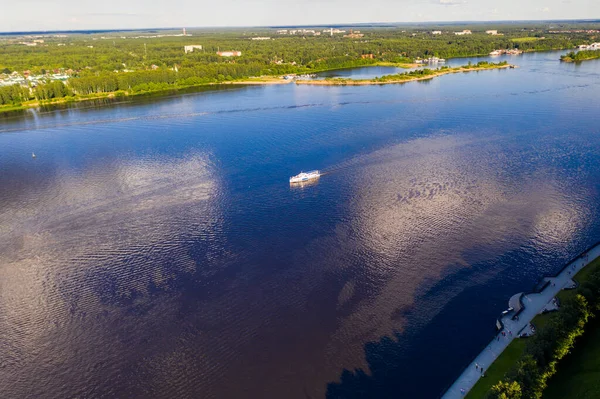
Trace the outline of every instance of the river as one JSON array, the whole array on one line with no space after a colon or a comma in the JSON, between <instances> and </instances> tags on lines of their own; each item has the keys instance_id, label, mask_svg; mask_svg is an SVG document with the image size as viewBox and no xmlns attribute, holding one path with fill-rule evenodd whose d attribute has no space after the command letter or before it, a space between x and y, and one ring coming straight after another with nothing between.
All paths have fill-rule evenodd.
<instances>
[{"instance_id":1,"label":"river","mask_svg":"<svg viewBox=\"0 0 600 399\"><path fill-rule=\"evenodd\" d=\"M506 57L520 68L446 75L432 80L398 85L353 87L276 85L228 88L164 97L37 111L0 118L0 391L5 398L109 398L319 398L366 397L437 398L494 334L494 322L512 294L525 290L600 238L600 59L575 65L558 62L561 51ZM290 188L288 177L311 168L325 172L316 184ZM452 66L470 61L450 60Z\"/></svg>"}]
</instances>

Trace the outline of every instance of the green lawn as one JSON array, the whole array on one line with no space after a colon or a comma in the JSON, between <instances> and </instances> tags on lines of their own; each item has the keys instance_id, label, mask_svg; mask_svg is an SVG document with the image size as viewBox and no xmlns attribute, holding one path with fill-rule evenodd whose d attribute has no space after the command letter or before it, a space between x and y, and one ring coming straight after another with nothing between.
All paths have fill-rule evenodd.
<instances>
[{"instance_id":1,"label":"green lawn","mask_svg":"<svg viewBox=\"0 0 600 399\"><path fill-rule=\"evenodd\" d=\"M551 317L554 312L549 312L551 313L540 314L536 315L532 320L532 323L536 328L538 330L542 329L547 323Z\"/></svg>"},{"instance_id":2,"label":"green lawn","mask_svg":"<svg viewBox=\"0 0 600 399\"><path fill-rule=\"evenodd\" d=\"M574 349L557 365L557 374L549 380L548 386L544 392L544 399L567 399L571 398L582 399L595 399L600 398L600 321L598 316L587 325L583 336L576 341ZM578 273L574 278L580 283L586 280L591 273L600 269L600 259L597 259ZM560 296L562 300L569 296L575 294L573 290L560 292Z\"/></svg>"},{"instance_id":3,"label":"green lawn","mask_svg":"<svg viewBox=\"0 0 600 399\"><path fill-rule=\"evenodd\" d=\"M510 39L514 42L520 43L521 42L529 42L533 41L542 40L541 38L537 37L522 37L520 38L516 38Z\"/></svg>"},{"instance_id":4,"label":"green lawn","mask_svg":"<svg viewBox=\"0 0 600 399\"><path fill-rule=\"evenodd\" d=\"M570 354L565 357L557 366L557 374L550 379L543 395L543 399L595 399L600 398L600 320L596 318L587 326L585 334L576 342L575 347Z\"/></svg>"},{"instance_id":5,"label":"green lawn","mask_svg":"<svg viewBox=\"0 0 600 399\"><path fill-rule=\"evenodd\" d=\"M490 388L501 380L502 380L507 371L511 369L514 364L520 357L524 350L526 339L517 338L513 340L503 352L485 372L485 377L481 378L469 392L466 397L469 399L479 399L483 398Z\"/></svg>"}]
</instances>

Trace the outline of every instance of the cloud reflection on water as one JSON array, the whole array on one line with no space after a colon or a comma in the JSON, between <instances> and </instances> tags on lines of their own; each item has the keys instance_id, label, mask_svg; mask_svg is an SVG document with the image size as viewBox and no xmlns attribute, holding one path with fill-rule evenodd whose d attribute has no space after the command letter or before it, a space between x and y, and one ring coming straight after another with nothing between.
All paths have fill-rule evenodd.
<instances>
[{"instance_id":1,"label":"cloud reflection on water","mask_svg":"<svg viewBox=\"0 0 600 399\"><path fill-rule=\"evenodd\" d=\"M404 312L420 303L419 319L411 323L411 329L423 325L438 313L449 298L426 298L428 287L445 275L475 262L490 261L529 242L566 245L584 224L585 209L577 204L584 194L559 181L560 177L545 170L538 171L539 176L531 176L514 170L508 153L501 140L493 136L483 138L461 134L420 138L369 154L368 158L355 160L356 167L350 183L355 189L348 214L355 215L343 235L356 237L356 251L362 253L363 264L353 266L361 270L341 288L339 304L349 303L354 292L363 292L363 296L356 309L343 319L330 343L331 359L341 360L349 370L364 362L363 342L381 339L405 328ZM348 340L357 342L353 351L348 348ZM367 332L364 328L365 324L371 326Z\"/></svg>"},{"instance_id":2,"label":"cloud reflection on water","mask_svg":"<svg viewBox=\"0 0 600 399\"><path fill-rule=\"evenodd\" d=\"M124 305L132 311L153 313L156 323L174 315L158 308L169 305L169 301L149 307L146 298L156 290L169 291L179 276L196 273L197 262L188 253L188 242L210 240L206 256L219 249L221 216L217 199L220 189L206 154L197 153L178 158L129 159L76 169L65 165L52 176L53 183L43 188L30 188L37 191L28 204L5 195L0 216L0 241L4 243L0 257L0 338L4 346L0 378L2 391L20 396L43 396L43 392L31 391L45 386L43 381L33 386L27 383L33 375L53 379L52 387L62 386L57 380L64 378L65 397L71 395L74 386L86 386L85 381L73 382L86 377L75 373L78 364L94 357L102 360L95 366L105 370L107 377L118 371L119 353L126 353L127 342L107 336L121 335L128 326L117 323L122 314L113 305ZM49 369L66 366L72 373L58 375ZM201 274L211 274L210 262L204 262ZM114 344L106 348L107 340Z\"/></svg>"}]
</instances>

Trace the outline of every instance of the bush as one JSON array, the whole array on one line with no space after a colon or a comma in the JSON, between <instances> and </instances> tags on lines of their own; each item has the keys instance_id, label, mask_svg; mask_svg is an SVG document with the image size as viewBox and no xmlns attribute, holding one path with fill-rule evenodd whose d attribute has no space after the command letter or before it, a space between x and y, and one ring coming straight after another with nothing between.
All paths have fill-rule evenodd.
<instances>
[{"instance_id":1,"label":"bush","mask_svg":"<svg viewBox=\"0 0 600 399\"><path fill-rule=\"evenodd\" d=\"M486 397L488 399L521 399L522 395L521 388L518 383L513 381L514 382L501 382L494 386Z\"/></svg>"}]
</instances>

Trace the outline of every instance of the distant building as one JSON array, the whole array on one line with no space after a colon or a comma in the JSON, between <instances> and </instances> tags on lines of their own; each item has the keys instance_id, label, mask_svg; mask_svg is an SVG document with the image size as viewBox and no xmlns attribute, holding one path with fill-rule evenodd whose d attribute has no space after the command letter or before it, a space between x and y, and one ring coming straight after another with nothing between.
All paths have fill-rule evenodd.
<instances>
[{"instance_id":1,"label":"distant building","mask_svg":"<svg viewBox=\"0 0 600 399\"><path fill-rule=\"evenodd\" d=\"M251 38L251 40L255 40L259 41L266 40L271 40L271 37L255 37Z\"/></svg>"},{"instance_id":2,"label":"distant building","mask_svg":"<svg viewBox=\"0 0 600 399\"><path fill-rule=\"evenodd\" d=\"M186 45L188 46L184 46L184 51L187 55L188 52L193 52L195 49L202 50L202 45Z\"/></svg>"},{"instance_id":3,"label":"distant building","mask_svg":"<svg viewBox=\"0 0 600 399\"><path fill-rule=\"evenodd\" d=\"M216 54L223 57L228 57L241 56L243 52L239 51L218 51Z\"/></svg>"},{"instance_id":4,"label":"distant building","mask_svg":"<svg viewBox=\"0 0 600 399\"><path fill-rule=\"evenodd\" d=\"M582 45L578 46L578 49L581 50L600 50L600 43L593 43L589 45Z\"/></svg>"},{"instance_id":5,"label":"distant building","mask_svg":"<svg viewBox=\"0 0 600 399\"><path fill-rule=\"evenodd\" d=\"M354 31L351 29L349 34L343 36L343 37L348 38L360 38L364 36L364 34L361 34L360 31Z\"/></svg>"},{"instance_id":6,"label":"distant building","mask_svg":"<svg viewBox=\"0 0 600 399\"><path fill-rule=\"evenodd\" d=\"M496 30L488 30L487 29L486 34L493 35L498 35L498 31Z\"/></svg>"},{"instance_id":7,"label":"distant building","mask_svg":"<svg viewBox=\"0 0 600 399\"><path fill-rule=\"evenodd\" d=\"M460 32L454 32L455 35L470 35L472 34L471 30L464 30Z\"/></svg>"},{"instance_id":8,"label":"distant building","mask_svg":"<svg viewBox=\"0 0 600 399\"><path fill-rule=\"evenodd\" d=\"M438 31L440 30L436 31L432 31L431 34L434 35L441 35L442 33L442 31Z\"/></svg>"},{"instance_id":9,"label":"distant building","mask_svg":"<svg viewBox=\"0 0 600 399\"><path fill-rule=\"evenodd\" d=\"M331 28L327 29L324 29L323 32L325 33L329 33L331 37L332 36L335 34L341 34L347 32L344 30L337 29Z\"/></svg>"},{"instance_id":10,"label":"distant building","mask_svg":"<svg viewBox=\"0 0 600 399\"><path fill-rule=\"evenodd\" d=\"M374 58L374 54L370 53L371 54L362 54L361 57L363 59L372 59Z\"/></svg>"},{"instance_id":11,"label":"distant building","mask_svg":"<svg viewBox=\"0 0 600 399\"><path fill-rule=\"evenodd\" d=\"M288 34L288 30L286 29L279 29L281 30L277 30L277 34L284 35Z\"/></svg>"},{"instance_id":12,"label":"distant building","mask_svg":"<svg viewBox=\"0 0 600 399\"><path fill-rule=\"evenodd\" d=\"M153 64L152 66L151 64L151 69L154 70L160 69L159 68L157 65Z\"/></svg>"}]
</instances>

